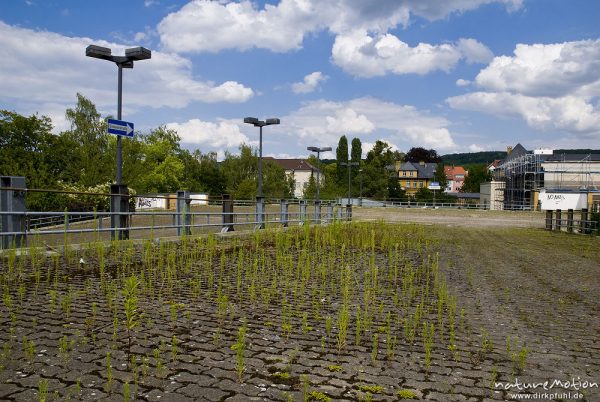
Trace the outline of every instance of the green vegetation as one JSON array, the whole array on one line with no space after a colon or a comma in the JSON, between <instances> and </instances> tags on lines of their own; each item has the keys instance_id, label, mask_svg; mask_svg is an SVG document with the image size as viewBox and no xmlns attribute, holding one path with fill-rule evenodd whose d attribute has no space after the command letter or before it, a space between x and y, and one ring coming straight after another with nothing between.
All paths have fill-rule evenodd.
<instances>
[{"instance_id":1,"label":"green vegetation","mask_svg":"<svg viewBox=\"0 0 600 402\"><path fill-rule=\"evenodd\" d=\"M400 390L397 392L397 396L401 399L416 399L417 397L416 393L414 391L408 390Z\"/></svg>"}]
</instances>

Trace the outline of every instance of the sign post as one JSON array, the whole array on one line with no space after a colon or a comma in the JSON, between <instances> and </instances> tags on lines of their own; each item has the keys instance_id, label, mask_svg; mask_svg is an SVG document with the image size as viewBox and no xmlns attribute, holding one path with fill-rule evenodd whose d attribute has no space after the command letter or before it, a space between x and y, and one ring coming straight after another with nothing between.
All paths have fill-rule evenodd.
<instances>
[{"instance_id":1,"label":"sign post","mask_svg":"<svg viewBox=\"0 0 600 402\"><path fill-rule=\"evenodd\" d=\"M438 182L431 182L428 187L429 190L433 191L433 205L435 208L435 191L441 189L440 183Z\"/></svg>"}]
</instances>

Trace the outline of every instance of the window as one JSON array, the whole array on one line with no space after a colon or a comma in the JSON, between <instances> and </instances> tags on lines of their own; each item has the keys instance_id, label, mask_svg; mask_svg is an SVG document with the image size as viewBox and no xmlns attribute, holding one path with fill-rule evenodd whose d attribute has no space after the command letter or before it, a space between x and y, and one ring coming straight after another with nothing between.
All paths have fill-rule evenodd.
<instances>
[{"instance_id":1,"label":"window","mask_svg":"<svg viewBox=\"0 0 600 402\"><path fill-rule=\"evenodd\" d=\"M421 180L419 183L419 187L421 187L422 188L424 184Z\"/></svg>"},{"instance_id":2,"label":"window","mask_svg":"<svg viewBox=\"0 0 600 402\"><path fill-rule=\"evenodd\" d=\"M406 173L408 172L404 171L402 172L404 177L405 175L406 177Z\"/></svg>"}]
</instances>

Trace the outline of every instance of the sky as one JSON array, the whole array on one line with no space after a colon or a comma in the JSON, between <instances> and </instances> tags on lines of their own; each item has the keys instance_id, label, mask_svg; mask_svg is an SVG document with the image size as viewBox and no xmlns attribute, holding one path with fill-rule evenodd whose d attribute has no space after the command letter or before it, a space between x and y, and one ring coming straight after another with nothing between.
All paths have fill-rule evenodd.
<instances>
[{"instance_id":1,"label":"sky","mask_svg":"<svg viewBox=\"0 0 600 402\"><path fill-rule=\"evenodd\" d=\"M26 115L37 113L52 118L55 133L70 128L64 110L75 106L77 92L91 100L104 118L117 115L117 69L114 63L85 57L85 49L90 43L111 48L117 56L129 47L142 46L152 50L152 59L135 62L134 68L123 71L123 120L133 122L140 133L161 126L177 130L184 148L223 155L227 151L236 153L241 143L258 146L258 128L243 123L243 117L280 118L282 124L263 128L263 154L281 158L307 157L307 146L332 147L334 151L321 156L332 159L340 136L362 139L364 154L378 139L388 142L393 148L405 152L412 147L434 148L439 154L499 150L521 143L527 148L600 148L600 0L326 0L215 1L149 0L2 0L0 10L0 108Z\"/></svg>"}]
</instances>

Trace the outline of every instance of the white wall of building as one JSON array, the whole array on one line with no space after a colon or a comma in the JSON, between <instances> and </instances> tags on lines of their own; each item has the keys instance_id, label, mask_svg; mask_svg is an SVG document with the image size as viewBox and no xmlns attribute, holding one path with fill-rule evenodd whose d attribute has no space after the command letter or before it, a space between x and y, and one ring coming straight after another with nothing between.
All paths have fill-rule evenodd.
<instances>
[{"instance_id":1,"label":"white wall of building","mask_svg":"<svg viewBox=\"0 0 600 402\"><path fill-rule=\"evenodd\" d=\"M544 171L544 187L548 189L565 189L578 190L583 188L588 189L600 189L600 162L595 161L593 162L584 161L570 162L559 162L551 161L549 162L543 162L541 165Z\"/></svg>"},{"instance_id":2,"label":"white wall of building","mask_svg":"<svg viewBox=\"0 0 600 402\"><path fill-rule=\"evenodd\" d=\"M480 184L480 204L484 205L491 210L503 210L504 204L504 194L503 190L505 187L505 182L499 181L492 181Z\"/></svg>"}]
</instances>

